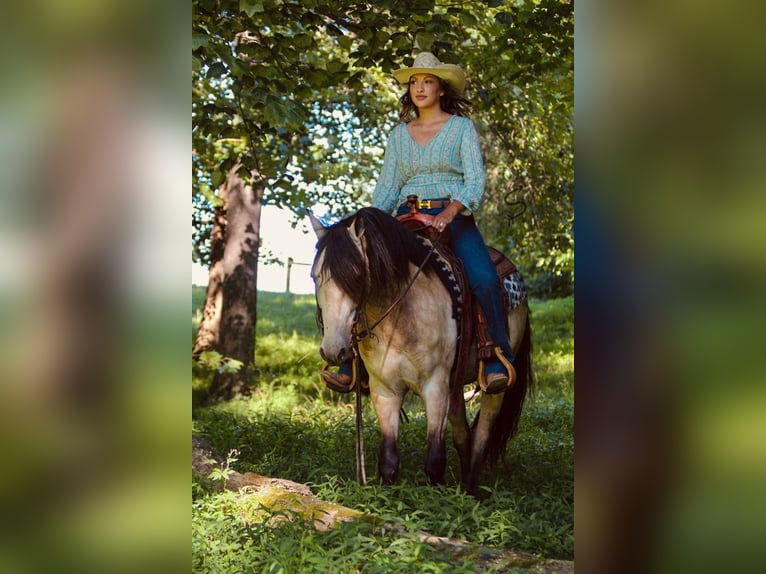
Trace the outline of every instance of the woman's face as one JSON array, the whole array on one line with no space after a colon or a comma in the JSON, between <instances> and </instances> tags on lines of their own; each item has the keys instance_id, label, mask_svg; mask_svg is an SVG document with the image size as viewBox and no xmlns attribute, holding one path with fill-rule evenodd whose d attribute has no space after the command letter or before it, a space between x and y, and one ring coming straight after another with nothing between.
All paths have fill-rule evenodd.
<instances>
[{"instance_id":1,"label":"woman's face","mask_svg":"<svg viewBox=\"0 0 766 574\"><path fill-rule=\"evenodd\" d=\"M440 97L443 93L438 78L430 74L415 74L410 77L409 86L409 91L413 104L420 109L435 106L439 106Z\"/></svg>"}]
</instances>

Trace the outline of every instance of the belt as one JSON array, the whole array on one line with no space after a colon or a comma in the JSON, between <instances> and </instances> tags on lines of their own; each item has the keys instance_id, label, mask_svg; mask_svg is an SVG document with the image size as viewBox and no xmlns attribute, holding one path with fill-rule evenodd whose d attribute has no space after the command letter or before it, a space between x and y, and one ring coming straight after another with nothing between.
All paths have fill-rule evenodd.
<instances>
[{"instance_id":1,"label":"belt","mask_svg":"<svg viewBox=\"0 0 766 574\"><path fill-rule=\"evenodd\" d=\"M447 199L443 200L417 200L417 209L437 209L444 208L450 204L452 200Z\"/></svg>"}]
</instances>

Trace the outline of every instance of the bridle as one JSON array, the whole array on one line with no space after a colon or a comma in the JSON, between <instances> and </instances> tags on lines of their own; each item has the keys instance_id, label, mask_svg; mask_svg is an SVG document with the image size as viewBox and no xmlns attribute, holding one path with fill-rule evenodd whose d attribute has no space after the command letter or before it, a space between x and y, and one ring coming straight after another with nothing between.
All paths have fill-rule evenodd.
<instances>
[{"instance_id":1,"label":"bridle","mask_svg":"<svg viewBox=\"0 0 766 574\"><path fill-rule=\"evenodd\" d=\"M383 321L387 318L402 301L407 294L433 254L442 236L442 232L437 232L429 251L403 290L380 317L371 325L367 325L367 315L363 310L366 305L369 292L369 288L365 290L365 294L356 308L352 328L352 345L355 358L359 357L358 343L368 337L374 338L373 330ZM366 476L364 454L364 446L362 428L361 385L357 383L356 388L356 478L358 483L366 485ZM316 323L320 331L324 335L324 325L321 307L317 301ZM421 231L429 226L425 226L411 230L415 232ZM360 321L364 324L363 330L359 331Z\"/></svg>"},{"instance_id":2,"label":"bridle","mask_svg":"<svg viewBox=\"0 0 766 574\"><path fill-rule=\"evenodd\" d=\"M363 310L367 303L368 296L366 294L355 309L355 314L352 329L352 339L355 352L358 343L368 337L374 338L373 330L389 316L403 300L430 259L436 249L441 237L441 232L437 232L436 238L432 241L429 251L412 276L403 290L382 314L379 318L370 325L367 322L367 317ZM320 333L324 334L324 324L321 308L317 301L316 323ZM421 228L413 229L412 232L418 232L428 227L426 225ZM360 331L360 323L364 325Z\"/></svg>"},{"instance_id":3,"label":"bridle","mask_svg":"<svg viewBox=\"0 0 766 574\"><path fill-rule=\"evenodd\" d=\"M352 335L355 347L359 342L368 337L374 337L372 332L381 322L387 318L402 301L407 294L433 254L441 237L440 231L432 243L429 251L403 290L380 317L371 325L367 325L367 320L366 315L362 310L366 304L366 299L359 304L356 309L354 323L352 329ZM358 331L360 317L365 325L363 331ZM420 231L422 229L416 229L412 232Z\"/></svg>"}]
</instances>

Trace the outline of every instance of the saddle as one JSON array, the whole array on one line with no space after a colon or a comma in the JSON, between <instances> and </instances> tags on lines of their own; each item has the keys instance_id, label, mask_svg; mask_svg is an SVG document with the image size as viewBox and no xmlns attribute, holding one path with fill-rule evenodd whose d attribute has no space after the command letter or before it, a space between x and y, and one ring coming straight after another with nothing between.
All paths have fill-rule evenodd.
<instances>
[{"instance_id":1,"label":"saddle","mask_svg":"<svg viewBox=\"0 0 766 574\"><path fill-rule=\"evenodd\" d=\"M477 357L480 362L479 384L486 390L482 383L483 363L495 357L498 347L491 338L484 314L479 305L474 303L462 262L454 253L450 247L450 237L448 229L440 233L430 226L433 216L418 211L416 196L408 196L410 212L396 218L404 227L418 234L435 245L435 250L441 259L448 265L459 288L458 295L447 285L453 298L453 313L458 322L458 346L452 370L451 387L461 391L471 349L471 343L475 337L477 348ZM502 284L510 280L519 270L502 252L490 246L486 247ZM503 289L504 313L507 314L511 303L507 290ZM504 360L501 354L497 356Z\"/></svg>"}]
</instances>

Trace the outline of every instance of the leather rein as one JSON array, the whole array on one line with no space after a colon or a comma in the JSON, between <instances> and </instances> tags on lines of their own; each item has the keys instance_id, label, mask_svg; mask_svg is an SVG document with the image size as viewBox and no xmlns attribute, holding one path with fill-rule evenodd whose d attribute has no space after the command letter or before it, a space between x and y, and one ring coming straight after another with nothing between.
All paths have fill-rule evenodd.
<instances>
[{"instance_id":1,"label":"leather rein","mask_svg":"<svg viewBox=\"0 0 766 574\"><path fill-rule=\"evenodd\" d=\"M357 317L352 330L352 334L354 341L354 347L360 341L368 337L373 337L372 331L384 320L385 320L402 301L407 294L433 254L442 235L441 231L437 233L436 237L432 242L431 248L426 256L411 278L408 284L399 295L379 318L370 325L366 325L366 316L359 311L365 306L365 300L357 307L356 312ZM358 319L360 315L365 316L365 327L363 331L359 332L356 330L359 323ZM424 225L422 228L411 230L417 232L429 227Z\"/></svg>"}]
</instances>

